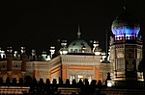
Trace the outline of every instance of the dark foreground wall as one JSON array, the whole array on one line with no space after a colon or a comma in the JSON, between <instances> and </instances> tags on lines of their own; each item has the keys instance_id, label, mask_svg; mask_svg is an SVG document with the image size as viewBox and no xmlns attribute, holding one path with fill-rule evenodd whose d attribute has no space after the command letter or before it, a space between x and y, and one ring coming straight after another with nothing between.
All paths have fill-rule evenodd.
<instances>
[{"instance_id":1,"label":"dark foreground wall","mask_svg":"<svg viewBox=\"0 0 145 95\"><path fill-rule=\"evenodd\" d=\"M16 79L11 79L7 78L5 82L0 77L0 94L6 94L17 95L21 94L28 95L145 95L145 90L144 83L142 82L136 82L136 84L134 85L129 86L128 84L124 82L120 82L120 85L119 83L115 84L116 86L109 87L108 88L106 84L102 84L102 82L100 81L92 80L90 84L86 78L84 81L75 82L77 81L73 80L71 84L68 79L64 82L60 78L58 83L55 79L51 83L49 79L47 79L45 84L41 78L38 82L35 78L33 79L29 77L28 77L24 79L20 79L18 82ZM133 82L132 84L134 84ZM132 87L133 86L135 87Z\"/></svg>"}]
</instances>

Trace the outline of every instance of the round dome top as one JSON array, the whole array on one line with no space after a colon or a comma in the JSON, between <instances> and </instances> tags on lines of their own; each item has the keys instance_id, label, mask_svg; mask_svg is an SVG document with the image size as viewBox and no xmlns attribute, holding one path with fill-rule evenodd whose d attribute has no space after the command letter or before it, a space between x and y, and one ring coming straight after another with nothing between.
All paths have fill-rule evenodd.
<instances>
[{"instance_id":1,"label":"round dome top","mask_svg":"<svg viewBox=\"0 0 145 95\"><path fill-rule=\"evenodd\" d=\"M71 53L91 53L91 47L87 44L88 43L83 40L75 40L73 41L72 41L68 47L68 52Z\"/></svg>"},{"instance_id":2,"label":"round dome top","mask_svg":"<svg viewBox=\"0 0 145 95\"><path fill-rule=\"evenodd\" d=\"M111 26L113 34L117 37L121 37L128 36L128 37L133 36L137 37L140 30L140 28L139 24L138 24L136 19L132 16L126 12L122 13L120 16L116 17L116 19L112 22L112 26Z\"/></svg>"}]
</instances>

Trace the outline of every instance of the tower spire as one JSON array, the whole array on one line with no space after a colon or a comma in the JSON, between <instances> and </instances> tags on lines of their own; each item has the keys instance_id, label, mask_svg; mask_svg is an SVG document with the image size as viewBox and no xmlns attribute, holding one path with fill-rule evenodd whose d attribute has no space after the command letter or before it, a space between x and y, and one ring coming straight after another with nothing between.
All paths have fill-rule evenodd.
<instances>
[{"instance_id":1,"label":"tower spire","mask_svg":"<svg viewBox=\"0 0 145 95\"><path fill-rule=\"evenodd\" d=\"M78 23L78 27L77 36L79 40L81 35L80 28L79 24Z\"/></svg>"},{"instance_id":2,"label":"tower spire","mask_svg":"<svg viewBox=\"0 0 145 95\"><path fill-rule=\"evenodd\" d=\"M126 11L127 8L125 7L127 7L126 0L123 0L123 11Z\"/></svg>"}]
</instances>

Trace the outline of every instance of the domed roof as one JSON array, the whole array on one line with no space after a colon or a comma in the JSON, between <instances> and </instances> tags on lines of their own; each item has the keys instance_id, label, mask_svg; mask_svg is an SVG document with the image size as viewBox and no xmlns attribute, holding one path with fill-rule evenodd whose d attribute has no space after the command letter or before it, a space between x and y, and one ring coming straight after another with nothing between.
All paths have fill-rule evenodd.
<instances>
[{"instance_id":1,"label":"domed roof","mask_svg":"<svg viewBox=\"0 0 145 95\"><path fill-rule=\"evenodd\" d=\"M82 40L75 40L71 42L68 47L68 52L71 53L91 53L91 48L86 41Z\"/></svg>"},{"instance_id":2,"label":"domed roof","mask_svg":"<svg viewBox=\"0 0 145 95\"><path fill-rule=\"evenodd\" d=\"M120 16L116 17L116 19L112 22L112 26L111 26L113 34L118 37L126 35L127 36L137 36L140 30L140 27L136 19L127 12L123 12Z\"/></svg>"}]
</instances>

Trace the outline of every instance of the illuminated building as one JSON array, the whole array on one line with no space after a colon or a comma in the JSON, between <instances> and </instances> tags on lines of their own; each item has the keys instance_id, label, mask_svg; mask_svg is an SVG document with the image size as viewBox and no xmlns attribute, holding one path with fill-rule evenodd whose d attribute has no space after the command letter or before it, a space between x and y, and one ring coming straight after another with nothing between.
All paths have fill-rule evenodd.
<instances>
[{"instance_id":1,"label":"illuminated building","mask_svg":"<svg viewBox=\"0 0 145 95\"><path fill-rule=\"evenodd\" d=\"M131 18L131 17L125 10L124 13L123 13L114 20L112 24L112 31L114 35L115 36L111 37L110 48L110 61L112 65L112 79L118 81L122 80L126 80L130 81L133 80L138 81L143 79L142 77L142 73L139 72L138 68L139 64L142 59L142 46L143 46L141 38L139 34L140 28L139 24L138 23L135 19L136 18Z\"/></svg>"},{"instance_id":2,"label":"illuminated building","mask_svg":"<svg viewBox=\"0 0 145 95\"><path fill-rule=\"evenodd\" d=\"M100 80L105 81L105 79L106 73L110 71L110 66L109 66L106 64L102 64L101 61L103 54L100 50L102 50L99 47L99 43L95 43L97 42L95 40L92 46L94 45L94 47L92 48L88 45L86 41L79 39L72 41L68 46L68 47L62 45L62 48L60 50L60 55L56 57L50 61L50 67L49 72L50 78L51 80L55 78L55 79L62 78L63 80L70 79L71 82L74 78L75 79L78 81L81 79L84 80L85 78L89 80L89 81L94 80ZM64 43L63 41L62 43ZM103 70L104 69L106 70Z\"/></svg>"},{"instance_id":3,"label":"illuminated building","mask_svg":"<svg viewBox=\"0 0 145 95\"><path fill-rule=\"evenodd\" d=\"M113 35L115 36L111 36L110 41L109 51L108 54L102 52L99 46L99 42L97 41L93 41L90 44L83 40L80 36L81 35L79 27L77 33L78 39L75 40L70 43L67 42L67 40L62 40L61 44L61 48L57 51L55 50L55 46L51 46L49 52L43 51L41 52L43 53L38 55L36 50L32 49L31 53L27 54L27 51L25 47L21 47L21 50L17 51L12 49L12 47L8 47L5 51L1 49L0 50L0 55L1 59L0 64L0 77L2 77L5 81L7 77L19 79L19 78L23 78L27 76L32 76L30 77L35 78L38 80L41 78L45 80L49 78L51 81L54 79L58 80L59 78L65 81L66 79L70 79L71 83L74 78L77 81L87 79L90 81L93 80L100 80L104 83L105 83L107 76L108 71L111 75L111 81L115 82L128 80L143 81L143 77L142 72L139 72L138 67L140 60L141 62L142 56L142 41L140 36L139 35L140 28L138 23L137 23L125 13L123 13L112 22L112 27L111 25ZM110 63L103 63L107 60ZM113 85L109 83L109 86Z\"/></svg>"}]
</instances>

